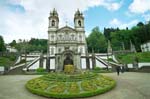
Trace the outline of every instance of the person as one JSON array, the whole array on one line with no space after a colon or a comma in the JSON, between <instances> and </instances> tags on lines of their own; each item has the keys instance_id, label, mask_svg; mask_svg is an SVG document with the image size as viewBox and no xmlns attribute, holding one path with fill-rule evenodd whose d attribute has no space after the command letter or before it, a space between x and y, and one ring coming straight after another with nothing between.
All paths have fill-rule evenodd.
<instances>
[{"instance_id":1,"label":"person","mask_svg":"<svg viewBox=\"0 0 150 99\"><path fill-rule=\"evenodd\" d=\"M116 66L117 75L119 76L120 70L120 66Z\"/></svg>"}]
</instances>

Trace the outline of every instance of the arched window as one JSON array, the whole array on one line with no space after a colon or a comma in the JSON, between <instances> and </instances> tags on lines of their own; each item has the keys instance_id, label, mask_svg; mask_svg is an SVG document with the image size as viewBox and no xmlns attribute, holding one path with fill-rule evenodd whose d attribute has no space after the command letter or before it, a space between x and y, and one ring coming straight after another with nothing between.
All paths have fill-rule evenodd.
<instances>
[{"instance_id":1,"label":"arched window","mask_svg":"<svg viewBox=\"0 0 150 99\"><path fill-rule=\"evenodd\" d=\"M81 28L81 21L79 19L78 24Z\"/></svg>"},{"instance_id":2,"label":"arched window","mask_svg":"<svg viewBox=\"0 0 150 99\"><path fill-rule=\"evenodd\" d=\"M52 24L50 25L55 26L55 20L52 20Z\"/></svg>"}]
</instances>

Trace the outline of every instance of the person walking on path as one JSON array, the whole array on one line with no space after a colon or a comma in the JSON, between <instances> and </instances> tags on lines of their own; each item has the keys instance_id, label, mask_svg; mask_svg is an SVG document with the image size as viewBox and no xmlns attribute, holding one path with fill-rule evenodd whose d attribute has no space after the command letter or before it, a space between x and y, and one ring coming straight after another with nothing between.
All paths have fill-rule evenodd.
<instances>
[{"instance_id":1,"label":"person walking on path","mask_svg":"<svg viewBox=\"0 0 150 99\"><path fill-rule=\"evenodd\" d=\"M119 76L120 70L120 66L116 66L117 75Z\"/></svg>"}]
</instances>

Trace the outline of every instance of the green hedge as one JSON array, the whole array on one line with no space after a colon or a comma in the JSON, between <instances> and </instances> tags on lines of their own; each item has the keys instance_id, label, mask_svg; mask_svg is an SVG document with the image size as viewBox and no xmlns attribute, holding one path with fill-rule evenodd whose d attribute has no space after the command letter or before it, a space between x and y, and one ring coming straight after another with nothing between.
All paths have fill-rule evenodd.
<instances>
[{"instance_id":1,"label":"green hedge","mask_svg":"<svg viewBox=\"0 0 150 99\"><path fill-rule=\"evenodd\" d=\"M104 93L110 90L115 87L116 83L114 80L108 77L102 76L101 75L99 76L98 74L97 78L89 80L85 80L73 82L62 82L50 81L52 82L42 79L44 77L38 77L40 78L33 79L27 82L26 87L31 93L36 94L42 96L54 98L64 99L75 98L80 98L93 96ZM81 91L79 87L83 88L82 89ZM67 93L66 91L67 89Z\"/></svg>"},{"instance_id":2,"label":"green hedge","mask_svg":"<svg viewBox=\"0 0 150 99\"><path fill-rule=\"evenodd\" d=\"M112 71L110 70L91 70L91 72L96 73L112 73Z\"/></svg>"},{"instance_id":3,"label":"green hedge","mask_svg":"<svg viewBox=\"0 0 150 99\"><path fill-rule=\"evenodd\" d=\"M38 73L41 73L46 71L44 68L40 67L36 69L37 74Z\"/></svg>"},{"instance_id":4,"label":"green hedge","mask_svg":"<svg viewBox=\"0 0 150 99\"><path fill-rule=\"evenodd\" d=\"M71 82L85 80L89 80L94 78L99 74L88 72L84 72L86 73L71 75L67 75L63 73L58 74L54 73L49 74L44 76L43 79L51 81L61 81L66 82L67 81Z\"/></svg>"},{"instance_id":5,"label":"green hedge","mask_svg":"<svg viewBox=\"0 0 150 99\"><path fill-rule=\"evenodd\" d=\"M51 93L45 92L41 90L31 89L33 88L28 87L28 84L26 84L27 89L32 93L35 94L42 96L53 98L65 99L63 98L67 99L72 98L80 98L93 96L101 94L106 92L114 88L116 84L114 82L113 85L110 86L102 89L98 89L94 91L88 91L84 93L80 93L76 94L75 93L73 94L71 93L67 94L63 94Z\"/></svg>"}]
</instances>

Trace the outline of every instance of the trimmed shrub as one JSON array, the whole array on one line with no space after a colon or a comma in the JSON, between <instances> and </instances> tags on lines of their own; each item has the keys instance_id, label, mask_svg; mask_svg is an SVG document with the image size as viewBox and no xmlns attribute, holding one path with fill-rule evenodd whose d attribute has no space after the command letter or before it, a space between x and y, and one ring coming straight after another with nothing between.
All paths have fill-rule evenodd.
<instances>
[{"instance_id":1,"label":"trimmed shrub","mask_svg":"<svg viewBox=\"0 0 150 99\"><path fill-rule=\"evenodd\" d=\"M40 67L36 69L36 72L39 73L45 72L45 69L41 67Z\"/></svg>"},{"instance_id":2,"label":"trimmed shrub","mask_svg":"<svg viewBox=\"0 0 150 99\"><path fill-rule=\"evenodd\" d=\"M103 70L99 67L94 67L94 70Z\"/></svg>"}]
</instances>

